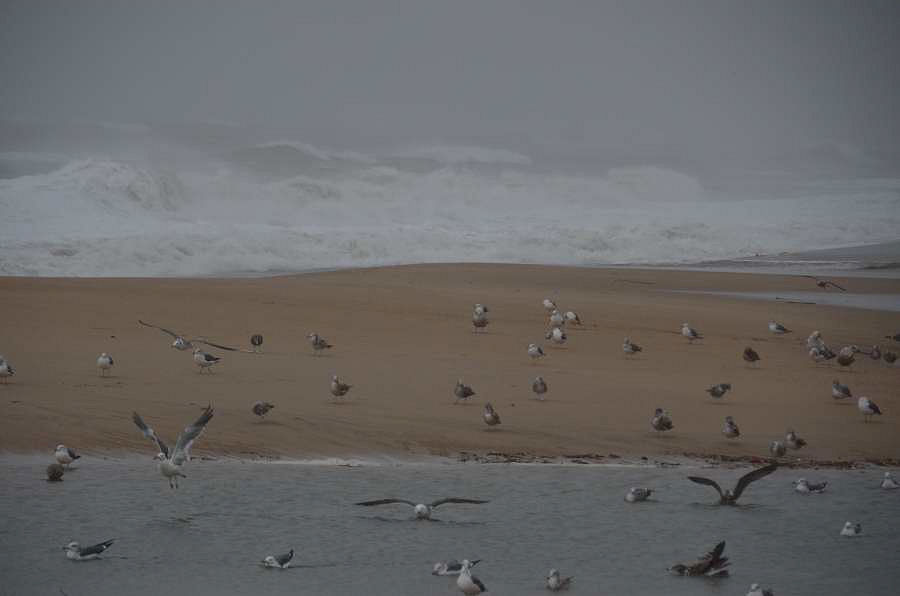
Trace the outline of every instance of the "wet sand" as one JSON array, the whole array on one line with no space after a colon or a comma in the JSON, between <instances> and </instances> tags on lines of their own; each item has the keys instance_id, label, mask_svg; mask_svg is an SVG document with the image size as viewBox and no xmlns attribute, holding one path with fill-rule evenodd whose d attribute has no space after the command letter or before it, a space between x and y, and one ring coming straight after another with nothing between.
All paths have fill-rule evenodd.
<instances>
[{"instance_id":1,"label":"wet sand","mask_svg":"<svg viewBox=\"0 0 900 596\"><path fill-rule=\"evenodd\" d=\"M259 279L0 279L0 307L5 316L0 351L16 367L16 375L0 391L0 451L50 453L59 442L87 452L153 451L130 421L133 409L169 441L210 402L217 414L194 450L205 455L296 457L481 453L571 454L768 456L767 445L792 426L810 445L794 455L817 460L895 459L900 453L900 370L860 355L850 371L811 362L803 346L810 331L819 329L830 346L875 344L900 352L884 335L900 331L900 313L672 292L668 290L736 292L816 291L812 281L798 277L701 272L496 265L419 265ZM211 374L199 374L190 354L169 348L170 337L136 323L139 318L185 333L247 348L251 333L264 334L263 355L211 351L224 357ZM553 347L543 338L548 322L540 301L546 296L579 313L585 325L569 329L566 347ZM874 399L886 414L865 425L854 403L835 403L829 392L833 377L850 385L854 393ZM898 279L836 279L856 293L900 294ZM489 305L491 321L486 333L473 335L470 316L475 301ZM657 405L672 413L675 429L658 437L648 423ZM454 405L452 389L459 377L478 392L470 404ZM329 380L333 373L355 386L340 404L330 396ZM315 330L335 345L323 356L314 356L304 336ZM733 415L743 434L738 441L728 441L719 433L725 415ZM117 361L109 379L98 377L94 360L104 350ZM487 400L498 410L503 424L488 429L480 415ZM536 374L544 376L550 388L544 403L535 400L530 385ZM678 331L687 320L707 337L691 346ZM735 388L720 401L713 401L703 389L724 381ZM759 369L748 368L740 356L748 344L763 356ZM525 355L528 342L541 342L548 356L535 364ZM765 325L773 317L796 332L787 336L773 337ZM620 350L625 335L644 347L644 352L629 359ZM256 399L277 405L264 421L249 410Z\"/></svg>"}]
</instances>

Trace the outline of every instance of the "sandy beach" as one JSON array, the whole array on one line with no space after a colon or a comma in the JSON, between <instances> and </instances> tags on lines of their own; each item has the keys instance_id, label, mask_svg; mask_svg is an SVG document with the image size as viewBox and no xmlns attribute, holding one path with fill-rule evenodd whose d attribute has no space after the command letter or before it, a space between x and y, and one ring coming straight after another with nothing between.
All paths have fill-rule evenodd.
<instances>
[{"instance_id":1,"label":"sandy beach","mask_svg":"<svg viewBox=\"0 0 900 596\"><path fill-rule=\"evenodd\" d=\"M900 370L860 355L850 371L811 362L803 346L807 335L817 328L830 346L876 344L899 350L883 336L900 331L900 313L683 293L670 290L746 292L816 290L811 281L800 277L656 270L499 265L418 265L257 279L0 279L0 307L5 316L1 353L16 367L16 375L0 388L0 452L50 452L60 442L86 452L153 451L129 419L135 409L164 437L171 439L210 402L217 412L195 452L212 456L312 458L326 456L488 454L671 456L687 454L767 457L767 445L792 426L810 444L795 455L814 460L890 459L900 457ZM209 350L224 357L211 375L199 374L189 353L171 349L169 336L138 324L138 318L193 336L202 335L223 344L248 347L251 333L265 336L262 355ZM540 301L547 296L580 314L584 326L569 328L567 346L554 348L543 338L548 322ZM885 415L866 425L854 403L835 403L829 392L834 377L879 403ZM898 279L837 279L857 293L900 293ZM491 323L485 334L473 334L469 316L475 301L490 306ZM675 429L659 437L648 425L655 407L665 407L673 417ZM328 391L332 373L354 386L345 401L337 404ZM460 377L478 393L470 404L454 405L452 389ZM316 330L335 346L323 356L314 356L304 336ZM117 361L109 379L98 377L94 360L105 350ZM738 441L727 441L720 432L725 415L733 415L743 434ZM490 430L481 419L482 406L489 401L497 408L503 424ZM539 374L550 384L546 402L535 401L530 382ZM721 381L733 384L733 392L715 402L703 390ZM678 332L685 320L707 336L692 346ZM256 399L277 405L265 420L258 420L249 410ZM763 356L759 369L748 368L740 356L748 344ZM525 354L529 342L541 342L548 356L533 364ZM620 350L625 335L644 347L644 352L629 359ZM773 337L765 326L773 317L796 332Z\"/></svg>"}]
</instances>

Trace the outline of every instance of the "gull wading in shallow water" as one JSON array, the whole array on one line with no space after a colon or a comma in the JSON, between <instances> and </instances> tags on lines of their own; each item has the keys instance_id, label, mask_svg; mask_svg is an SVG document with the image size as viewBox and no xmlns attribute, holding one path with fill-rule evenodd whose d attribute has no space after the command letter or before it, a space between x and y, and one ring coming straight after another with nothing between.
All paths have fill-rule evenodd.
<instances>
[{"instance_id":1,"label":"gull wading in shallow water","mask_svg":"<svg viewBox=\"0 0 900 596\"><path fill-rule=\"evenodd\" d=\"M165 328L139 320L137 321L142 325L157 329L171 336L174 340L171 347L181 351L192 349L196 347L194 344L202 344L228 351L239 351L238 348L230 347L213 343L201 337L188 339L183 336Z\"/></svg>"},{"instance_id":2,"label":"gull wading in shallow water","mask_svg":"<svg viewBox=\"0 0 900 596\"><path fill-rule=\"evenodd\" d=\"M862 534L862 529L861 524L857 523L852 523L851 521L847 521L844 525L840 533L841 536L846 536L853 537L858 536Z\"/></svg>"},{"instance_id":3,"label":"gull wading in shallow water","mask_svg":"<svg viewBox=\"0 0 900 596\"><path fill-rule=\"evenodd\" d=\"M199 368L199 372L202 374L203 370L209 370L210 374L212 374L212 366L220 361L221 358L205 352L196 347L193 352L193 359Z\"/></svg>"},{"instance_id":4,"label":"gull wading in shallow water","mask_svg":"<svg viewBox=\"0 0 900 596\"><path fill-rule=\"evenodd\" d=\"M114 540L109 540L104 542L87 547L81 547L79 543L74 541L63 547L66 552L67 559L77 561L84 561L97 559L113 544Z\"/></svg>"},{"instance_id":5,"label":"gull wading in shallow water","mask_svg":"<svg viewBox=\"0 0 900 596\"><path fill-rule=\"evenodd\" d=\"M287 553L274 556L270 555L265 557L262 562L263 566L269 568L274 568L285 569L289 568L294 555L294 550L292 549Z\"/></svg>"},{"instance_id":6,"label":"gull wading in shallow water","mask_svg":"<svg viewBox=\"0 0 900 596\"><path fill-rule=\"evenodd\" d=\"M898 483L892 478L891 472L885 472L884 477L880 485L881 488L887 490L891 490L900 488L900 483Z\"/></svg>"},{"instance_id":7,"label":"gull wading in shallow water","mask_svg":"<svg viewBox=\"0 0 900 596\"><path fill-rule=\"evenodd\" d=\"M718 483L705 477L689 476L689 480L696 483L711 486L716 489L720 497L719 505L735 505L743 492L751 483L764 477L777 470L778 464L770 464L770 465L751 471L740 478L733 490L728 490L723 492Z\"/></svg>"},{"instance_id":8,"label":"gull wading in shallow water","mask_svg":"<svg viewBox=\"0 0 900 596\"><path fill-rule=\"evenodd\" d=\"M463 560L460 573L456 583L459 590L467 596L473 596L487 591L486 586L476 577L471 574L471 568L481 560L470 561L468 560Z\"/></svg>"},{"instance_id":9,"label":"gull wading in shallow water","mask_svg":"<svg viewBox=\"0 0 900 596\"><path fill-rule=\"evenodd\" d=\"M428 504L418 503L403 499L392 498L360 502L355 504L359 506L375 506L398 503L413 506L416 519L421 519L430 520L433 510L439 506L447 503L464 504L482 504L490 502L485 500L479 500L451 497L436 500Z\"/></svg>"},{"instance_id":10,"label":"gull wading in shallow water","mask_svg":"<svg viewBox=\"0 0 900 596\"><path fill-rule=\"evenodd\" d=\"M104 352L97 359L96 363L98 370L98 374L101 376L105 376L114 364L113 358L108 354Z\"/></svg>"},{"instance_id":11,"label":"gull wading in shallow water","mask_svg":"<svg viewBox=\"0 0 900 596\"><path fill-rule=\"evenodd\" d=\"M652 494L653 490L648 488L634 487L631 487L623 499L627 502L632 503L646 501Z\"/></svg>"},{"instance_id":12,"label":"gull wading in shallow water","mask_svg":"<svg viewBox=\"0 0 900 596\"><path fill-rule=\"evenodd\" d=\"M182 466L190 460L190 449L194 441L199 437L215 413L211 405L206 407L203 413L194 423L187 427L178 435L174 449L170 451L168 447L142 419L137 412L133 412L132 420L146 437L155 442L160 451L154 459L159 461L158 468L161 474L168 479L170 488L178 489L178 477L186 477L182 470Z\"/></svg>"},{"instance_id":13,"label":"gull wading in shallow water","mask_svg":"<svg viewBox=\"0 0 900 596\"><path fill-rule=\"evenodd\" d=\"M80 458L81 456L77 454L73 449L69 448L62 444L60 444L56 447L54 455L57 462L68 467L73 461Z\"/></svg>"},{"instance_id":14,"label":"gull wading in shallow water","mask_svg":"<svg viewBox=\"0 0 900 596\"><path fill-rule=\"evenodd\" d=\"M728 575L728 557L722 557L725 546L725 540L715 546L713 550L705 554L696 562L692 564L676 564L669 568L669 572L674 575L685 576L723 577Z\"/></svg>"},{"instance_id":15,"label":"gull wading in shallow water","mask_svg":"<svg viewBox=\"0 0 900 596\"><path fill-rule=\"evenodd\" d=\"M554 592L569 589L574 578L573 576L562 578L559 571L556 569L551 569L548 574L546 585L547 589Z\"/></svg>"}]
</instances>

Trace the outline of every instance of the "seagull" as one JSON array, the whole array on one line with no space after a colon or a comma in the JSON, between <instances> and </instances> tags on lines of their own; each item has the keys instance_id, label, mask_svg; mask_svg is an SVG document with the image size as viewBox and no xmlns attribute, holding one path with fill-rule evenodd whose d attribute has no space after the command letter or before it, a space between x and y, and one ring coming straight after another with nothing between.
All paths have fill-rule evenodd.
<instances>
[{"instance_id":1,"label":"seagull","mask_svg":"<svg viewBox=\"0 0 900 596\"><path fill-rule=\"evenodd\" d=\"M882 352L879 345L874 345L867 351L861 350L864 354L868 355L871 359L876 361L882 358Z\"/></svg>"},{"instance_id":2,"label":"seagull","mask_svg":"<svg viewBox=\"0 0 900 596\"><path fill-rule=\"evenodd\" d=\"M827 485L827 480L820 483L810 483L804 478L800 478L795 483L794 487L796 492L804 494L816 493L820 493L824 492Z\"/></svg>"},{"instance_id":3,"label":"seagull","mask_svg":"<svg viewBox=\"0 0 900 596\"><path fill-rule=\"evenodd\" d=\"M792 333L792 331L781 324L775 321L771 321L768 323L768 327L771 332L778 335L783 334Z\"/></svg>"},{"instance_id":4,"label":"seagull","mask_svg":"<svg viewBox=\"0 0 900 596\"><path fill-rule=\"evenodd\" d=\"M105 376L114 364L114 360L111 356L104 352L97 359L97 365L100 376Z\"/></svg>"},{"instance_id":5,"label":"seagull","mask_svg":"<svg viewBox=\"0 0 900 596\"><path fill-rule=\"evenodd\" d=\"M574 577L570 577L562 578L558 570L556 569L551 569L548 574L547 581L547 589L554 592L568 589L569 588Z\"/></svg>"},{"instance_id":6,"label":"seagull","mask_svg":"<svg viewBox=\"0 0 900 596\"><path fill-rule=\"evenodd\" d=\"M803 277L809 278L814 280L817 286L822 289L826 289L830 286L835 288L841 291L846 291L846 289L830 280L825 279L814 276L808 275L804 275Z\"/></svg>"},{"instance_id":7,"label":"seagull","mask_svg":"<svg viewBox=\"0 0 900 596\"><path fill-rule=\"evenodd\" d=\"M837 357L837 361L839 365L847 367L853 364L855 360L855 354L860 350L855 346L844 346L838 353Z\"/></svg>"},{"instance_id":8,"label":"seagull","mask_svg":"<svg viewBox=\"0 0 900 596\"><path fill-rule=\"evenodd\" d=\"M892 365L897 361L897 356L894 352L888 351L884 351L883 358L886 363ZM0 374L2 374L2 368L0 368Z\"/></svg>"},{"instance_id":9,"label":"seagull","mask_svg":"<svg viewBox=\"0 0 900 596\"><path fill-rule=\"evenodd\" d=\"M628 337L624 338L622 347L625 354L628 355L632 355L642 351L642 347L637 344L633 343Z\"/></svg>"},{"instance_id":10,"label":"seagull","mask_svg":"<svg viewBox=\"0 0 900 596\"><path fill-rule=\"evenodd\" d=\"M841 536L855 537L862 533L862 529L861 524L847 521L844 525L840 533Z\"/></svg>"},{"instance_id":11,"label":"seagull","mask_svg":"<svg viewBox=\"0 0 900 596\"><path fill-rule=\"evenodd\" d=\"M806 340L807 349L811 349L816 348L820 349L825 348L825 344L821 337L821 332L815 329Z\"/></svg>"},{"instance_id":12,"label":"seagull","mask_svg":"<svg viewBox=\"0 0 900 596\"><path fill-rule=\"evenodd\" d=\"M268 412L276 406L268 402L262 401L258 401L253 404L252 409L253 413L263 419Z\"/></svg>"},{"instance_id":13,"label":"seagull","mask_svg":"<svg viewBox=\"0 0 900 596\"><path fill-rule=\"evenodd\" d=\"M331 381L330 388L331 394L335 397L342 397L346 395L352 387L352 385L346 384L340 381L337 375L333 375Z\"/></svg>"},{"instance_id":14,"label":"seagull","mask_svg":"<svg viewBox=\"0 0 900 596\"><path fill-rule=\"evenodd\" d=\"M472 319L473 328L475 333L477 333L479 329L485 329L489 323L489 321L486 314L482 313L480 315L477 311L473 312Z\"/></svg>"},{"instance_id":15,"label":"seagull","mask_svg":"<svg viewBox=\"0 0 900 596\"><path fill-rule=\"evenodd\" d=\"M891 490L900 488L900 484L897 483L893 478L890 472L885 472L884 477L882 481L880 486L882 489Z\"/></svg>"},{"instance_id":16,"label":"seagull","mask_svg":"<svg viewBox=\"0 0 900 596\"><path fill-rule=\"evenodd\" d=\"M546 333L545 338L552 341L555 344L559 345L563 345L567 340L567 336L565 332L559 327L554 327Z\"/></svg>"},{"instance_id":17,"label":"seagull","mask_svg":"<svg viewBox=\"0 0 900 596\"><path fill-rule=\"evenodd\" d=\"M729 564L728 557L722 556L725 546L725 540L715 546L713 550L705 554L696 562L690 565L682 564L676 564L669 568L669 572L674 575L685 576L724 577L729 573L727 568Z\"/></svg>"},{"instance_id":18,"label":"seagull","mask_svg":"<svg viewBox=\"0 0 900 596\"><path fill-rule=\"evenodd\" d=\"M478 315L482 315L490 311L489 310L485 305L478 303L476 303L473 307L473 313Z\"/></svg>"},{"instance_id":19,"label":"seagull","mask_svg":"<svg viewBox=\"0 0 900 596\"><path fill-rule=\"evenodd\" d=\"M551 312L558 309L555 303L555 302L547 298L546 297L543 301L543 307L549 312Z\"/></svg>"},{"instance_id":20,"label":"seagull","mask_svg":"<svg viewBox=\"0 0 900 596\"><path fill-rule=\"evenodd\" d=\"M853 397L852 393L849 387L840 383L837 379L834 379L832 386L832 397L835 399L845 399Z\"/></svg>"},{"instance_id":21,"label":"seagull","mask_svg":"<svg viewBox=\"0 0 900 596\"><path fill-rule=\"evenodd\" d=\"M12 365L7 361L0 356L0 378L5 385L8 377L14 376L15 371Z\"/></svg>"},{"instance_id":22,"label":"seagull","mask_svg":"<svg viewBox=\"0 0 900 596\"><path fill-rule=\"evenodd\" d=\"M273 568L286 569L290 567L290 563L294 555L294 550L292 549L287 553L274 556L270 555L265 557L262 562L263 566L269 568Z\"/></svg>"},{"instance_id":23,"label":"seagull","mask_svg":"<svg viewBox=\"0 0 900 596\"><path fill-rule=\"evenodd\" d=\"M708 393L714 398L720 398L724 396L732 387L730 383L721 383L712 386L704 391Z\"/></svg>"},{"instance_id":24,"label":"seagull","mask_svg":"<svg viewBox=\"0 0 900 596\"><path fill-rule=\"evenodd\" d=\"M748 346L744 350L742 356L744 360L752 365L760 360L760 356L753 348Z\"/></svg>"},{"instance_id":25,"label":"seagull","mask_svg":"<svg viewBox=\"0 0 900 596\"><path fill-rule=\"evenodd\" d=\"M557 310L553 310L550 316L550 323L552 327L560 327L564 326L565 322L565 317Z\"/></svg>"},{"instance_id":26,"label":"seagull","mask_svg":"<svg viewBox=\"0 0 900 596\"><path fill-rule=\"evenodd\" d=\"M826 346L821 347L823 348L817 348L815 347L810 349L809 352L810 357L816 362L821 362L825 361L830 360L836 357L836 354Z\"/></svg>"},{"instance_id":27,"label":"seagull","mask_svg":"<svg viewBox=\"0 0 900 596\"><path fill-rule=\"evenodd\" d=\"M494 409L490 403L486 403L484 407L483 414L483 418L486 424L491 427L495 426L500 424L501 422L499 415Z\"/></svg>"},{"instance_id":28,"label":"seagull","mask_svg":"<svg viewBox=\"0 0 900 596\"><path fill-rule=\"evenodd\" d=\"M481 580L471 574L471 568L481 560L477 560L471 563L469 560L463 560L460 573L456 583L458 588L467 596L473 596L487 591L486 587Z\"/></svg>"},{"instance_id":29,"label":"seagull","mask_svg":"<svg viewBox=\"0 0 900 596\"><path fill-rule=\"evenodd\" d=\"M732 416L725 416L725 424L721 432L728 438L736 438L740 436L740 431Z\"/></svg>"},{"instance_id":30,"label":"seagull","mask_svg":"<svg viewBox=\"0 0 900 596\"><path fill-rule=\"evenodd\" d=\"M573 324L578 326L582 325L582 321L577 313L573 311L567 311L564 315L566 321Z\"/></svg>"},{"instance_id":31,"label":"seagull","mask_svg":"<svg viewBox=\"0 0 900 596\"><path fill-rule=\"evenodd\" d=\"M258 353L262 351L263 337L261 334L254 334L250 337L250 341L253 353Z\"/></svg>"},{"instance_id":32,"label":"seagull","mask_svg":"<svg viewBox=\"0 0 900 596\"><path fill-rule=\"evenodd\" d=\"M673 429L674 425L668 413L661 408L656 408L653 417L651 421L651 425L656 431L661 432Z\"/></svg>"},{"instance_id":33,"label":"seagull","mask_svg":"<svg viewBox=\"0 0 900 596\"><path fill-rule=\"evenodd\" d=\"M697 330L689 326L686 322L682 324L681 333L684 337L688 339L690 343L697 339L702 339L703 337Z\"/></svg>"},{"instance_id":34,"label":"seagull","mask_svg":"<svg viewBox=\"0 0 900 596\"><path fill-rule=\"evenodd\" d=\"M61 481L65 471L64 467L58 463L52 463L48 465L46 470L48 481L54 482Z\"/></svg>"},{"instance_id":35,"label":"seagull","mask_svg":"<svg viewBox=\"0 0 900 596\"><path fill-rule=\"evenodd\" d=\"M458 379L458 380L453 392L456 398L455 403L459 403L460 400L464 400L464 404L468 399L476 394L473 389L469 386L463 383L462 379Z\"/></svg>"},{"instance_id":36,"label":"seagull","mask_svg":"<svg viewBox=\"0 0 900 596\"><path fill-rule=\"evenodd\" d=\"M212 373L211 367L222 359L221 358L205 352L196 347L193 352L193 360L198 365L200 374L205 369Z\"/></svg>"},{"instance_id":37,"label":"seagull","mask_svg":"<svg viewBox=\"0 0 900 596\"><path fill-rule=\"evenodd\" d=\"M864 421L868 422L872 415L882 415L881 411L875 402L866 397L860 397L858 400L858 408L864 415Z\"/></svg>"},{"instance_id":38,"label":"seagull","mask_svg":"<svg viewBox=\"0 0 900 596\"><path fill-rule=\"evenodd\" d=\"M83 561L97 559L103 553L113 544L114 540L110 540L87 547L81 547L79 543L74 541L63 547L66 552L67 559L77 561Z\"/></svg>"},{"instance_id":39,"label":"seagull","mask_svg":"<svg viewBox=\"0 0 900 596\"><path fill-rule=\"evenodd\" d=\"M774 596L773 590L761 588L758 583L754 583L750 585L750 590L746 596Z\"/></svg>"},{"instance_id":40,"label":"seagull","mask_svg":"<svg viewBox=\"0 0 900 596\"><path fill-rule=\"evenodd\" d=\"M459 575L461 571L462 565L459 561L455 560L444 562L437 562L433 564L432 575L440 576Z\"/></svg>"},{"instance_id":41,"label":"seagull","mask_svg":"<svg viewBox=\"0 0 900 596\"><path fill-rule=\"evenodd\" d=\"M548 391L548 387L543 377L539 376L535 378L532 384L532 388L533 392L537 395L537 399L543 401L544 397L542 396Z\"/></svg>"},{"instance_id":42,"label":"seagull","mask_svg":"<svg viewBox=\"0 0 900 596\"><path fill-rule=\"evenodd\" d=\"M786 447L794 450L798 450L805 446L807 443L804 439L800 438L793 429L788 429L786 432L785 439L784 443Z\"/></svg>"},{"instance_id":43,"label":"seagull","mask_svg":"<svg viewBox=\"0 0 900 596\"><path fill-rule=\"evenodd\" d=\"M314 354L318 354L323 350L332 348L333 346L327 342L324 338L320 336L316 333L308 333L307 338L314 351Z\"/></svg>"},{"instance_id":44,"label":"seagull","mask_svg":"<svg viewBox=\"0 0 900 596\"><path fill-rule=\"evenodd\" d=\"M783 457L786 453L786 448L784 444L780 441L775 440L771 442L769 449L771 454L775 457Z\"/></svg>"},{"instance_id":45,"label":"seagull","mask_svg":"<svg viewBox=\"0 0 900 596\"><path fill-rule=\"evenodd\" d=\"M403 499L392 498L360 502L355 504L359 506L374 506L386 504L400 503L410 505L414 507L414 511L417 519L422 519L431 520L432 510L443 504L449 503L472 504L482 504L490 502L485 500L478 500L452 497L437 500L428 504L418 503Z\"/></svg>"},{"instance_id":46,"label":"seagull","mask_svg":"<svg viewBox=\"0 0 900 596\"><path fill-rule=\"evenodd\" d=\"M189 339L168 329L152 324L143 321L139 319L138 322L142 325L157 329L173 337L174 341L170 346L180 351L196 348L194 344L202 344L228 351L239 351L237 348L225 346L213 343L201 337Z\"/></svg>"},{"instance_id":47,"label":"seagull","mask_svg":"<svg viewBox=\"0 0 900 596\"><path fill-rule=\"evenodd\" d=\"M653 490L648 488L631 487L624 498L625 501L631 503L646 501L652 494Z\"/></svg>"},{"instance_id":48,"label":"seagull","mask_svg":"<svg viewBox=\"0 0 900 596\"><path fill-rule=\"evenodd\" d=\"M58 444L56 448L54 455L57 462L68 467L73 461L80 458L81 456L77 454L73 449L69 448L62 444Z\"/></svg>"},{"instance_id":49,"label":"seagull","mask_svg":"<svg viewBox=\"0 0 900 596\"><path fill-rule=\"evenodd\" d=\"M529 356L533 361L545 356L545 354L541 347L533 343L530 343L527 350Z\"/></svg>"},{"instance_id":50,"label":"seagull","mask_svg":"<svg viewBox=\"0 0 900 596\"><path fill-rule=\"evenodd\" d=\"M182 470L183 463L190 461L189 451L194 441L199 437L215 412L210 404L198 419L179 434L173 450L169 448L143 420L137 412L133 412L132 420L146 437L155 442L160 451L154 459L159 461L158 467L161 474L168 479L170 488L178 489L178 477L186 477Z\"/></svg>"},{"instance_id":51,"label":"seagull","mask_svg":"<svg viewBox=\"0 0 900 596\"><path fill-rule=\"evenodd\" d=\"M756 469L742 476L737 482L734 489L723 492L718 483L705 477L689 476L688 479L693 482L711 486L716 489L720 497L719 505L736 505L739 498L743 492L751 483L764 477L772 473L778 468L778 464L771 464L764 467Z\"/></svg>"}]
</instances>

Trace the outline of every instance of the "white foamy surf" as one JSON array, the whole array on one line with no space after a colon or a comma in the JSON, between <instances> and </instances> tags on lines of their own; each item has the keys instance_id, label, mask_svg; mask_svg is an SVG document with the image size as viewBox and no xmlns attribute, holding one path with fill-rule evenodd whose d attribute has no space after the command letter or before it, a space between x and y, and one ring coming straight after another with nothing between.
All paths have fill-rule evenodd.
<instances>
[{"instance_id":1,"label":"white foamy surf","mask_svg":"<svg viewBox=\"0 0 900 596\"><path fill-rule=\"evenodd\" d=\"M492 262L582 265L619 264L685 264L896 240L900 226L900 180L884 179L844 182L832 188L818 184L791 196L735 200L709 195L701 181L672 170L646 166L612 169L604 175L579 175L542 171L526 156L502 150L452 147L421 148L379 156L326 151L300 143L277 142L246 146L194 167L157 167L150 162L98 158L74 160L51 172L0 180L0 274L47 276L194 276L267 273L424 262Z\"/></svg>"}]
</instances>

